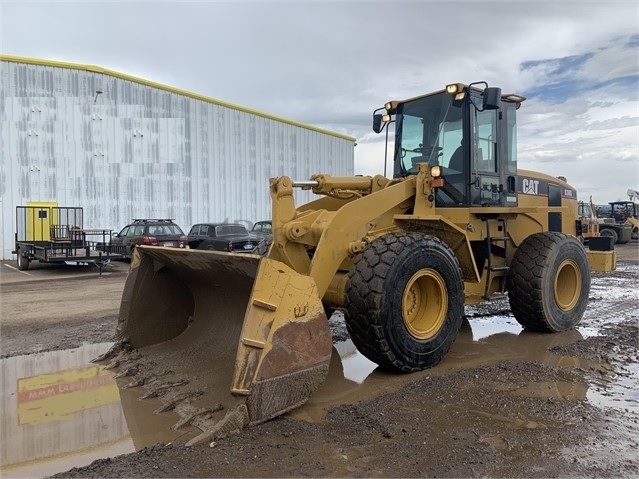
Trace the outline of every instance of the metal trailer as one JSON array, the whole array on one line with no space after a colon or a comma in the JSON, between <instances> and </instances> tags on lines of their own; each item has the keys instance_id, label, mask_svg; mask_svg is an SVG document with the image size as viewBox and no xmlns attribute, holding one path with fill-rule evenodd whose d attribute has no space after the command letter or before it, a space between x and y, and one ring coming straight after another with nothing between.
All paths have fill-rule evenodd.
<instances>
[{"instance_id":1,"label":"metal trailer","mask_svg":"<svg viewBox=\"0 0 639 479\"><path fill-rule=\"evenodd\" d=\"M19 270L28 270L31 261L38 261L44 263L65 263L69 262L79 264L93 263L101 270L103 266L113 259L123 258L122 249L111 245L111 229L85 229L83 225L83 208L79 207L40 206L16 206L16 221L15 248L11 253L17 255L17 266Z\"/></svg>"}]
</instances>

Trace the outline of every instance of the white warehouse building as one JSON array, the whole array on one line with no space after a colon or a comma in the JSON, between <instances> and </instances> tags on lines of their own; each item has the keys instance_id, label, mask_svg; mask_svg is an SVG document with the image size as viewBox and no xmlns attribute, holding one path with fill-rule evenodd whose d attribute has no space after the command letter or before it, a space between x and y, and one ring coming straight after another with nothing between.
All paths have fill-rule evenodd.
<instances>
[{"instance_id":1,"label":"white warehouse building","mask_svg":"<svg viewBox=\"0 0 639 479\"><path fill-rule=\"evenodd\" d=\"M171 218L187 232L193 223L227 221L249 223L271 217L268 178L285 175L297 180L305 180L315 173L353 175L355 138L95 66L0 55L0 108L2 119L0 150L0 259L11 260L16 226L16 207L39 202L55 202L59 206L83 208L84 227L118 230L135 218ZM299 192L298 202L312 200L311 192Z\"/></svg>"}]
</instances>

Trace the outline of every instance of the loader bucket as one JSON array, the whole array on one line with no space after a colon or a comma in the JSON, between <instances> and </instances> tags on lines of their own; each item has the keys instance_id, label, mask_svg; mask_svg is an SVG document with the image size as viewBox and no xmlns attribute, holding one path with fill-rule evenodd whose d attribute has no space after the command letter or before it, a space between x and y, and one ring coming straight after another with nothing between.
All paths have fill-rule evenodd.
<instances>
[{"instance_id":1,"label":"loader bucket","mask_svg":"<svg viewBox=\"0 0 639 479\"><path fill-rule=\"evenodd\" d=\"M162 404L158 412L173 410L181 416L176 428L188 424L202 429L202 434L191 440L191 444L220 437L249 425L265 421L303 404L326 378L332 347L331 335L315 282L310 276L300 274L278 261L253 255L157 247L139 247L134 254L123 293L116 337L118 341L110 353L101 359L113 358L112 365L120 371L118 376L132 376L129 386L142 386L146 391L142 397L158 397Z\"/></svg>"}]
</instances>

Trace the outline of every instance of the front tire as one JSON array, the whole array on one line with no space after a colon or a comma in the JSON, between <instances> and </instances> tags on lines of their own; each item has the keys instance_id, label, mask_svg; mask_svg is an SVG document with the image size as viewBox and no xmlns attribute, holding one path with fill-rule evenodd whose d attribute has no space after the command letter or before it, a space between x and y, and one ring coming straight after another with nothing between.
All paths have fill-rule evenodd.
<instances>
[{"instance_id":1,"label":"front tire","mask_svg":"<svg viewBox=\"0 0 639 479\"><path fill-rule=\"evenodd\" d=\"M464 310L464 289L461 269L457 259L451 249L436 237L415 233L398 232L388 234L374 240L356 257L354 266L350 272L346 288L346 326L355 345L363 355L385 369L398 372L412 372L432 367L442 359L454 342L462 322Z\"/></svg>"},{"instance_id":2,"label":"front tire","mask_svg":"<svg viewBox=\"0 0 639 479\"><path fill-rule=\"evenodd\" d=\"M590 271L587 256L583 245L573 236L552 232L533 234L524 240L514 255L507 278L508 293L511 310L516 320L526 329L541 332L557 332L571 329L581 320L587 304L590 287Z\"/></svg>"}]
</instances>

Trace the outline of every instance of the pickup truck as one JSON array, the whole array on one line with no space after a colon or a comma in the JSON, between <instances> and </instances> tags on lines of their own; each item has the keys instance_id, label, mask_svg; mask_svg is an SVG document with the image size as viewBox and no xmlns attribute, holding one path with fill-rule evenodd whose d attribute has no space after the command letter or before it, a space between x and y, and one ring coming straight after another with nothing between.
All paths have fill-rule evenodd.
<instances>
[{"instance_id":1,"label":"pickup truck","mask_svg":"<svg viewBox=\"0 0 639 479\"><path fill-rule=\"evenodd\" d=\"M253 253L259 250L260 245L265 242L263 238L256 235L250 234L244 225L231 223L199 223L192 226L188 234L188 244L191 249L202 249L228 252Z\"/></svg>"}]
</instances>

